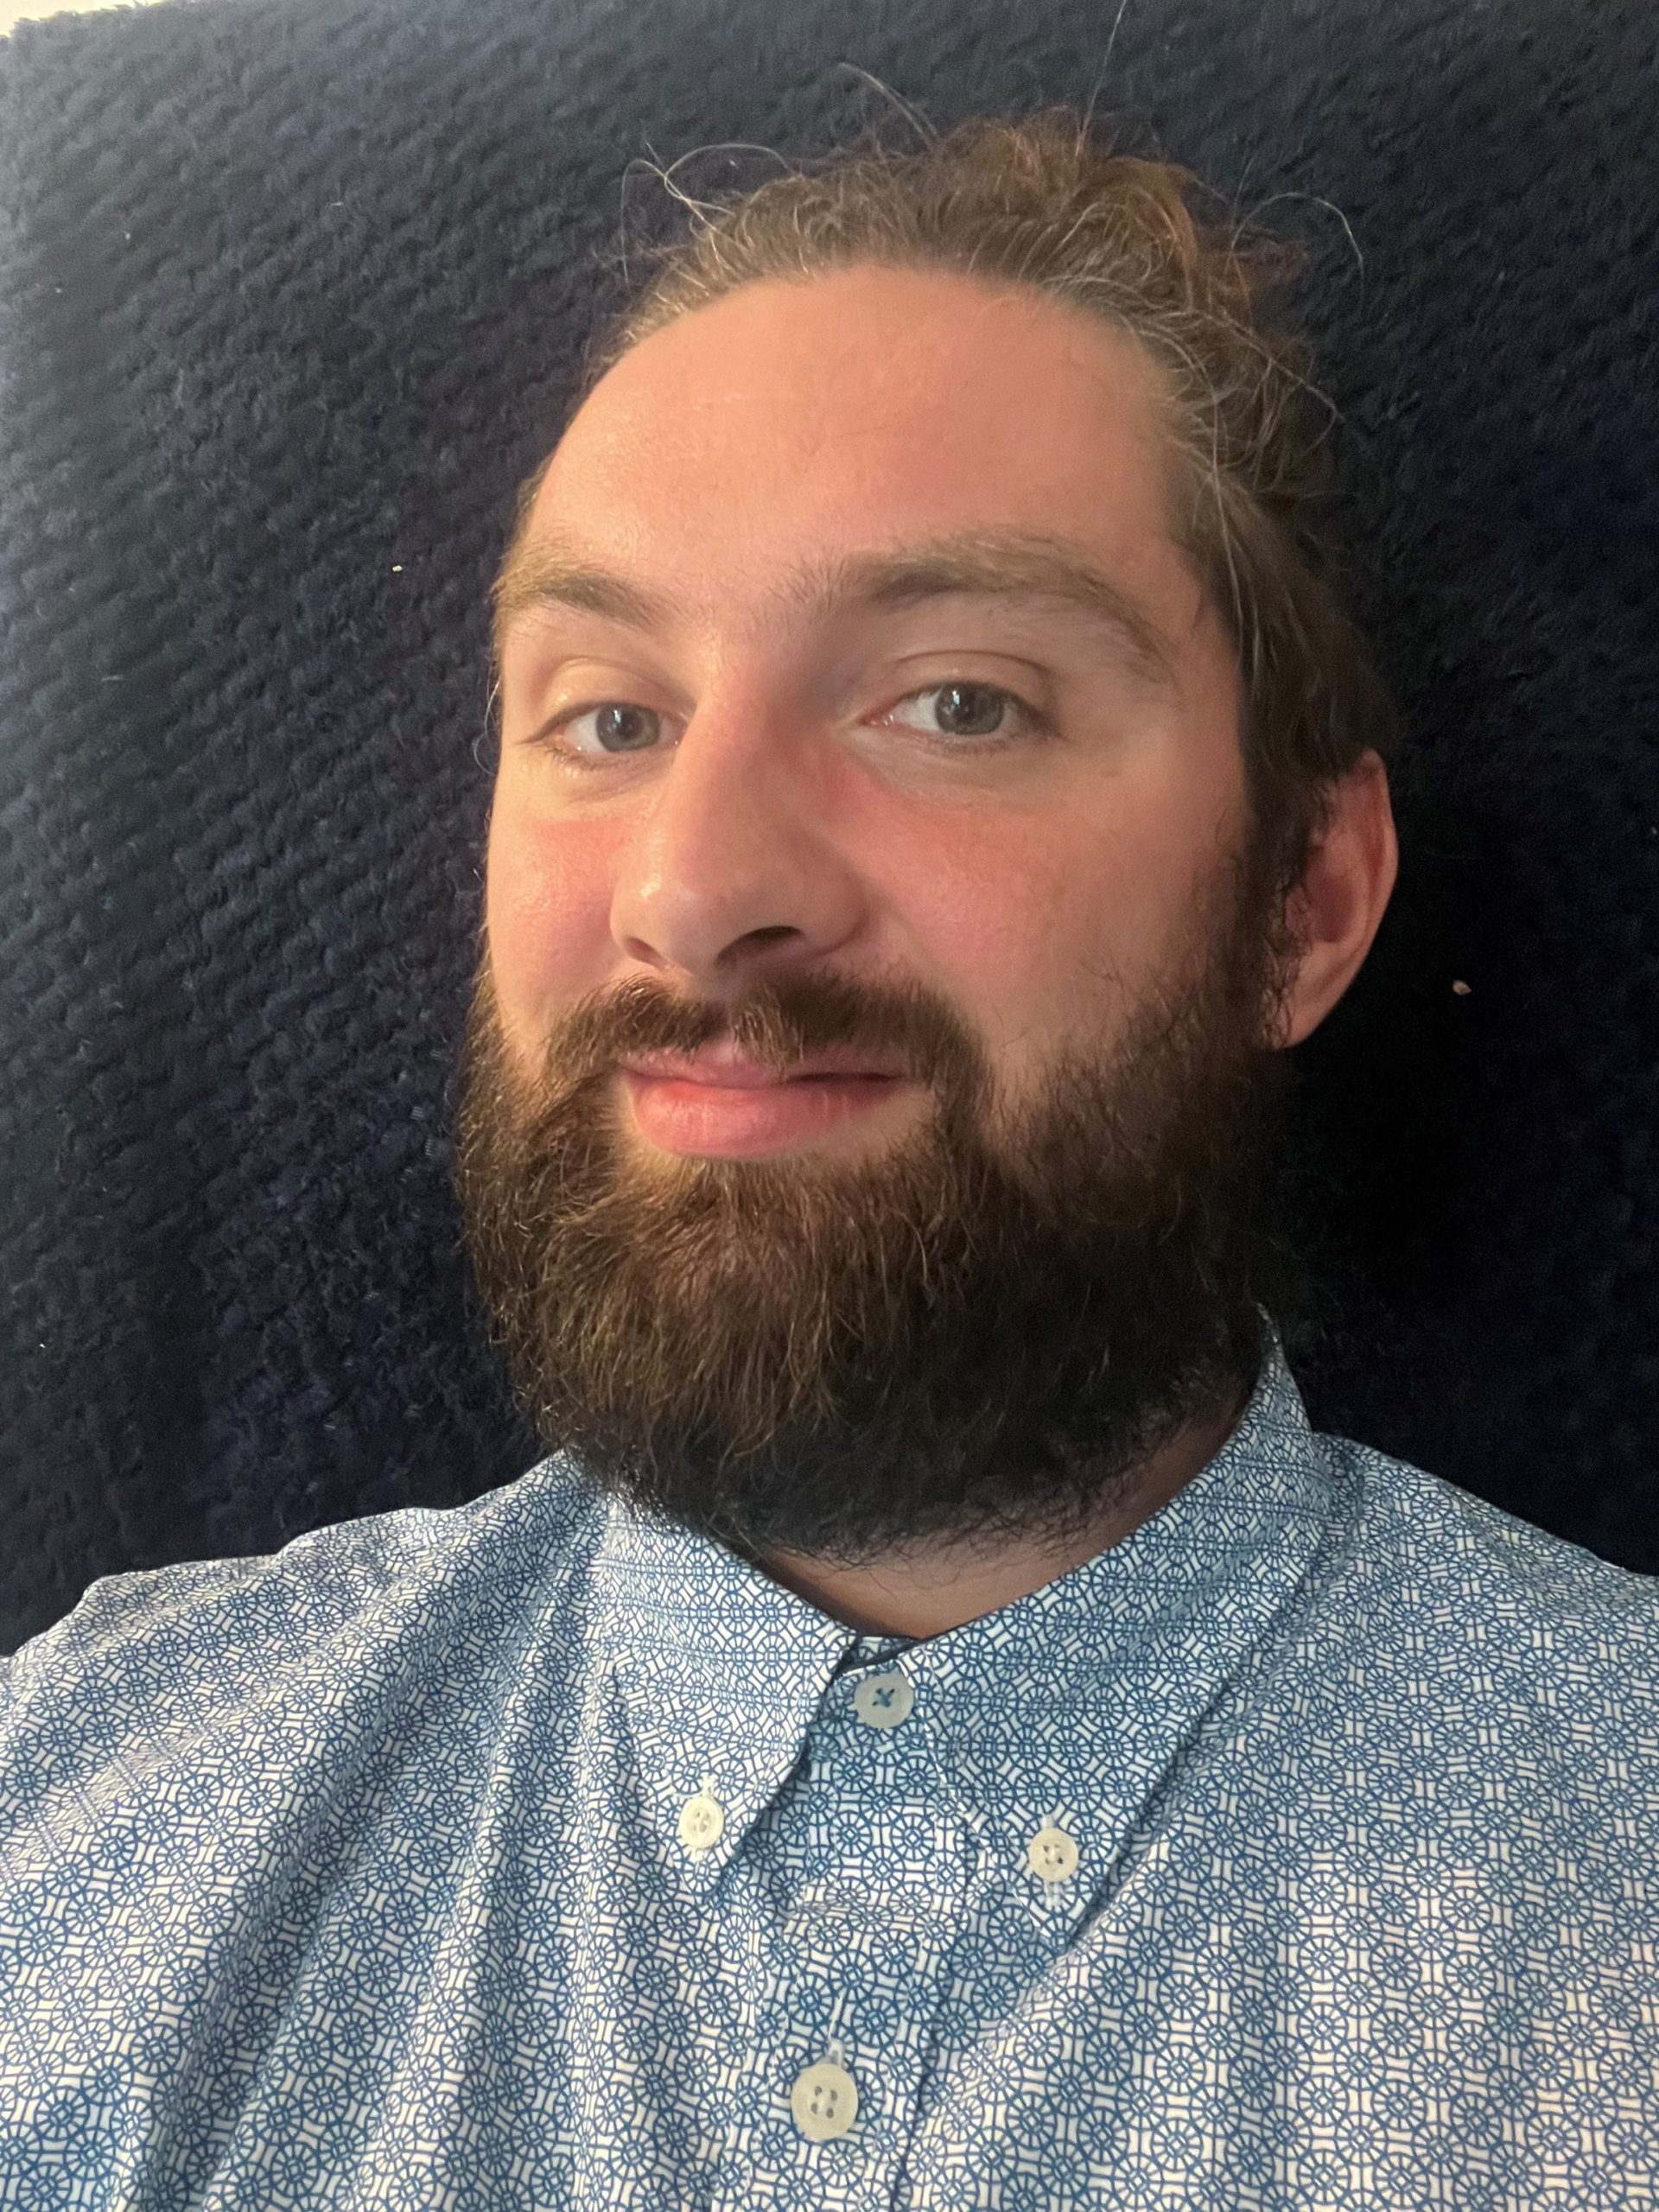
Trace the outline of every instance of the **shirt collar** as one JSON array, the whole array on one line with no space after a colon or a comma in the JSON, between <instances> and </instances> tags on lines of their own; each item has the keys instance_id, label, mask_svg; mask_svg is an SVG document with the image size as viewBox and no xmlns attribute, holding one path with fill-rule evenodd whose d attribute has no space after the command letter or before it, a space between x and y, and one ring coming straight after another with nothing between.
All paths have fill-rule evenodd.
<instances>
[{"instance_id":1,"label":"shirt collar","mask_svg":"<svg viewBox=\"0 0 1659 2212\"><path fill-rule=\"evenodd\" d=\"M896 1661L915 1688L915 1720L904 1732L912 1751L925 1744L970 1818L1007 1830L1010 1846L1057 1808L1102 1843L1122 1834L1161 1772L1300 1584L1333 1511L1332 1485L1274 1329L1260 1376L1233 1433L1200 1473L1127 1537L1033 1593L944 1634L902 1647ZM650 1820L671 1858L684 1859L677 1826L682 1809L708 1778L726 1814L720 1840L695 1856L717 1872L788 1777L828 1699L849 1699L852 1685L836 1675L900 1641L861 1637L714 1540L696 1536L612 1498L594 1562L594 1643L622 1694Z\"/></svg>"}]
</instances>

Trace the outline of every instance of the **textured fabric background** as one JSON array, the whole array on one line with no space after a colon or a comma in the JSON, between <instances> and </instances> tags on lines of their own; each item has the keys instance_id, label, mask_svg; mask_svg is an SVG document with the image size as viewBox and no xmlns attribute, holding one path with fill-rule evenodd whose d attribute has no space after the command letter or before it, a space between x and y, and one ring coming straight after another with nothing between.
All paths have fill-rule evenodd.
<instances>
[{"instance_id":1,"label":"textured fabric background","mask_svg":"<svg viewBox=\"0 0 1659 2212\"><path fill-rule=\"evenodd\" d=\"M1168 154L1313 248L1297 298L1345 424L1344 521L1367 620L1410 724L1396 791L1404 858L1395 903L1359 984L1299 1058L1304 1135L1338 1288L1335 1325L1291 1354L1316 1425L1392 1451L1628 1567L1659 1572L1659 410L1655 408L1659 68L1647 0L1129 0L1122 13L1079 0L204 0L22 25L0 48L0 1645L21 1642L111 1571L274 1547L308 1527L403 1504L459 1503L537 1459L470 1305L449 1175L455 1055L472 961L492 761L485 594L519 485L550 442L587 327L613 283L620 211L649 231L671 210L641 162L729 141L813 154L891 111L859 72L920 103L932 121L1091 96L1138 150ZM693 192L767 175L765 154L706 152L678 173Z\"/></svg>"}]
</instances>

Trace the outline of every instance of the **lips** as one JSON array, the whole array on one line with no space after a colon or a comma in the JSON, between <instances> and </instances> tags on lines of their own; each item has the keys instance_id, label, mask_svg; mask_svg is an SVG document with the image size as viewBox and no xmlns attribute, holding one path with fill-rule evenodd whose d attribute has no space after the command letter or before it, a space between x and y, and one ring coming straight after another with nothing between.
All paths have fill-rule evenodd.
<instances>
[{"instance_id":1,"label":"lips","mask_svg":"<svg viewBox=\"0 0 1659 2212\"><path fill-rule=\"evenodd\" d=\"M891 1079L894 1071L874 1065L851 1048L817 1054L785 1074L741 1057L727 1043L691 1056L664 1054L639 1056L622 1063L625 1071L649 1079L683 1082L725 1089L764 1089L810 1080L843 1079Z\"/></svg>"}]
</instances>

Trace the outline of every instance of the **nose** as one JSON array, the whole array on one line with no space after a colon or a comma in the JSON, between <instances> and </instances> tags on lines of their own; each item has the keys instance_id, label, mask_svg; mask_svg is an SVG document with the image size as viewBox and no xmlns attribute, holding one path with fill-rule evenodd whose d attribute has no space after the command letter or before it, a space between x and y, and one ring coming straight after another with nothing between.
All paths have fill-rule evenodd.
<instances>
[{"instance_id":1,"label":"nose","mask_svg":"<svg viewBox=\"0 0 1659 2212\"><path fill-rule=\"evenodd\" d=\"M835 764L811 729L792 727L752 692L701 702L660 770L638 798L636 820L620 846L611 912L613 941L626 957L706 995L733 988L758 969L830 954L856 933L868 909L865 891L837 830Z\"/></svg>"}]
</instances>

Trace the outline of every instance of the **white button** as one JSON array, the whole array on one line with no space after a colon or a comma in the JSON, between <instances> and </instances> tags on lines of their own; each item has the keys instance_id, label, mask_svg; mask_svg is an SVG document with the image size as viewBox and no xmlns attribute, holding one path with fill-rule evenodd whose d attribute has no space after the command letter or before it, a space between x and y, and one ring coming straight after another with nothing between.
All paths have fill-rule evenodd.
<instances>
[{"instance_id":1,"label":"white button","mask_svg":"<svg viewBox=\"0 0 1659 2212\"><path fill-rule=\"evenodd\" d=\"M895 1727L909 1716L914 1703L914 1690L905 1673L895 1671L868 1676L859 1683L854 1696L854 1709L860 1719L871 1727L885 1730Z\"/></svg>"},{"instance_id":2,"label":"white button","mask_svg":"<svg viewBox=\"0 0 1659 2212\"><path fill-rule=\"evenodd\" d=\"M791 2094L791 2111L801 2133L812 2141L824 2141L842 2136L852 2127L858 2107L857 2088L850 2074L840 2065L825 2059L805 2069L795 2080Z\"/></svg>"},{"instance_id":3,"label":"white button","mask_svg":"<svg viewBox=\"0 0 1659 2212\"><path fill-rule=\"evenodd\" d=\"M725 1822L724 1808L705 1788L686 1802L680 1812L678 1821L678 1838L688 1849L704 1849L717 1842L722 1834Z\"/></svg>"},{"instance_id":4,"label":"white button","mask_svg":"<svg viewBox=\"0 0 1659 2212\"><path fill-rule=\"evenodd\" d=\"M1065 1831L1052 1823L1045 1826L1030 1841L1027 1847L1027 1862L1031 1872L1049 1884L1066 1881L1075 1872L1080 1860L1077 1842Z\"/></svg>"}]
</instances>

